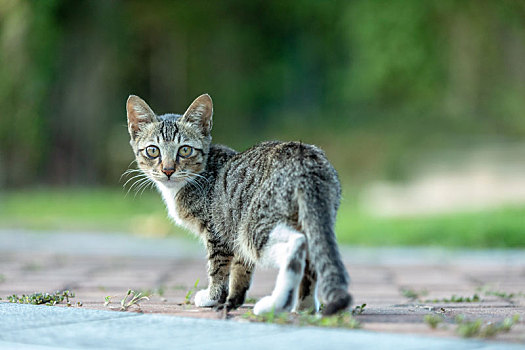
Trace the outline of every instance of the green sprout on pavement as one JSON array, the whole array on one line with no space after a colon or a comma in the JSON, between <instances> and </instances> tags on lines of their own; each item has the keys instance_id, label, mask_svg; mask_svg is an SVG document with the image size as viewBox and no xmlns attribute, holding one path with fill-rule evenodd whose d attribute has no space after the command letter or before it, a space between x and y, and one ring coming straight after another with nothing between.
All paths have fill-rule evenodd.
<instances>
[{"instance_id":1,"label":"green sprout on pavement","mask_svg":"<svg viewBox=\"0 0 525 350\"><path fill-rule=\"evenodd\" d=\"M458 315L455 320L457 324L456 333L463 337L467 338L472 337L491 338L500 333L505 333L509 332L514 325L520 321L520 316L516 314L511 318L509 317L500 322L493 323L493 322L484 323L481 319L470 320L466 320L465 316L461 315Z\"/></svg>"},{"instance_id":2,"label":"green sprout on pavement","mask_svg":"<svg viewBox=\"0 0 525 350\"><path fill-rule=\"evenodd\" d=\"M525 297L525 293L523 292L508 292L497 290L492 289L488 286L478 287L478 291L486 296L495 296L505 301L510 303L514 303L515 302L515 298L521 298Z\"/></svg>"},{"instance_id":3,"label":"green sprout on pavement","mask_svg":"<svg viewBox=\"0 0 525 350\"><path fill-rule=\"evenodd\" d=\"M502 333L506 333L510 331L514 325L521 321L521 316L517 314L512 317L506 317L503 321L495 322L486 322L481 319L468 319L463 315L456 316L454 321L456 325L455 332L459 335L466 338L478 337L481 338L490 338ZM435 329L446 320L442 315L435 315L431 314L424 317L424 321L433 329Z\"/></svg>"},{"instance_id":4,"label":"green sprout on pavement","mask_svg":"<svg viewBox=\"0 0 525 350\"><path fill-rule=\"evenodd\" d=\"M280 324L285 324L301 326L311 326L337 328L342 328L353 329L360 328L361 324L353 317L351 312L345 312L330 316L323 317L318 314L313 314L309 311L296 313L291 313L283 312L277 313L273 311L260 315L255 315L251 309L241 316L247 320L253 322L258 322Z\"/></svg>"},{"instance_id":5,"label":"green sprout on pavement","mask_svg":"<svg viewBox=\"0 0 525 350\"><path fill-rule=\"evenodd\" d=\"M480 296L477 293L473 295L468 297L453 295L449 298L435 299L429 299L425 300L425 302L430 303L464 303L480 302L481 300Z\"/></svg>"},{"instance_id":6,"label":"green sprout on pavement","mask_svg":"<svg viewBox=\"0 0 525 350\"><path fill-rule=\"evenodd\" d=\"M104 306L106 307L111 303L111 299L115 296L106 296L105 299Z\"/></svg>"},{"instance_id":7,"label":"green sprout on pavement","mask_svg":"<svg viewBox=\"0 0 525 350\"><path fill-rule=\"evenodd\" d=\"M198 279L197 279L193 287L188 290L186 295L185 298L184 304L188 305L191 304L191 298L196 291L197 291L198 285L200 280Z\"/></svg>"},{"instance_id":8,"label":"green sprout on pavement","mask_svg":"<svg viewBox=\"0 0 525 350\"><path fill-rule=\"evenodd\" d=\"M430 315L425 315L424 320L424 322L428 324L432 329L436 329L438 326L440 324L444 322L444 317L440 315L428 314Z\"/></svg>"},{"instance_id":9,"label":"green sprout on pavement","mask_svg":"<svg viewBox=\"0 0 525 350\"><path fill-rule=\"evenodd\" d=\"M355 306L351 313L353 314L351 315L361 315L364 311L365 308L367 304L365 303L361 304L363 305L359 305Z\"/></svg>"},{"instance_id":10,"label":"green sprout on pavement","mask_svg":"<svg viewBox=\"0 0 525 350\"><path fill-rule=\"evenodd\" d=\"M140 307L139 303L144 300L149 300L149 297L144 295L140 292L138 293L130 289L129 289L126 295L121 301L121 305L120 310L123 311L127 311L130 307L134 305L140 308Z\"/></svg>"},{"instance_id":11,"label":"green sprout on pavement","mask_svg":"<svg viewBox=\"0 0 525 350\"><path fill-rule=\"evenodd\" d=\"M67 306L71 306L70 298L74 298L75 297L74 293L73 293L68 290L58 291L52 294L48 293L35 293L28 295L23 294L19 296L15 294L7 297L7 300L12 303L27 304L39 305L44 304L49 306L53 306L62 302L65 300Z\"/></svg>"}]
</instances>

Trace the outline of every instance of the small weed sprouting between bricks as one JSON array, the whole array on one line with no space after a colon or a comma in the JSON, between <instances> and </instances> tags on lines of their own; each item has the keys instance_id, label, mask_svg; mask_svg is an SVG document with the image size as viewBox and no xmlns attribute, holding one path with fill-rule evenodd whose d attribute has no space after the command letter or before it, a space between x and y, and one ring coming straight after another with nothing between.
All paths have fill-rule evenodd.
<instances>
[{"instance_id":1,"label":"small weed sprouting between bricks","mask_svg":"<svg viewBox=\"0 0 525 350\"><path fill-rule=\"evenodd\" d=\"M514 325L520 321L520 315L516 314L511 318L505 318L503 321L494 323L492 322L484 323L482 319L468 320L462 315L458 315L455 320L457 324L456 333L463 337L474 337L489 338L501 333L505 333L509 332Z\"/></svg>"},{"instance_id":2,"label":"small weed sprouting between bricks","mask_svg":"<svg viewBox=\"0 0 525 350\"><path fill-rule=\"evenodd\" d=\"M407 288L402 288L401 291L402 295L411 300L411 301L415 301L429 303L463 303L482 302L481 297L476 293L471 296L461 296L453 295L449 298L442 298L438 299L438 298L422 300L422 296L428 295L428 291L426 290L417 291L413 289Z\"/></svg>"},{"instance_id":3,"label":"small weed sprouting between bricks","mask_svg":"<svg viewBox=\"0 0 525 350\"><path fill-rule=\"evenodd\" d=\"M12 303L41 305L44 304L49 306L53 306L62 302L65 300L67 306L71 306L70 298L74 298L75 297L74 293L73 293L68 290L58 291L52 294L46 293L35 293L28 295L23 294L19 296L15 294L7 297L7 300Z\"/></svg>"},{"instance_id":4,"label":"small weed sprouting between bricks","mask_svg":"<svg viewBox=\"0 0 525 350\"><path fill-rule=\"evenodd\" d=\"M351 313L347 312L335 315L326 317L321 317L314 315L305 315L299 319L307 325L309 325L324 327L345 328L352 329L356 329L361 327L360 322L353 318Z\"/></svg>"},{"instance_id":5,"label":"small weed sprouting between bricks","mask_svg":"<svg viewBox=\"0 0 525 350\"><path fill-rule=\"evenodd\" d=\"M130 289L129 289L125 297L121 300L121 304L120 311L127 311L130 307L134 305L140 308L140 307L139 303L144 300L149 300L149 297L144 295L140 292L138 293Z\"/></svg>"},{"instance_id":6,"label":"small weed sprouting between bricks","mask_svg":"<svg viewBox=\"0 0 525 350\"><path fill-rule=\"evenodd\" d=\"M436 329L438 326L439 325L444 322L444 317L440 315L428 314L430 315L425 315L424 320L424 322L428 324L432 329Z\"/></svg>"},{"instance_id":7,"label":"small weed sprouting between bricks","mask_svg":"<svg viewBox=\"0 0 525 350\"><path fill-rule=\"evenodd\" d=\"M513 293L509 293L498 291L486 291L483 293L487 296L496 296L504 300L509 301L513 301L513 300L518 294Z\"/></svg>"},{"instance_id":8,"label":"small weed sprouting between bricks","mask_svg":"<svg viewBox=\"0 0 525 350\"><path fill-rule=\"evenodd\" d=\"M196 291L197 291L198 285L200 280L198 279L197 279L193 287L188 290L187 293L185 297L184 304L187 305L191 304L191 298Z\"/></svg>"},{"instance_id":9,"label":"small weed sprouting between bricks","mask_svg":"<svg viewBox=\"0 0 525 350\"><path fill-rule=\"evenodd\" d=\"M291 320L288 313L283 312L281 313L277 313L273 310L269 312L262 315L255 315L251 309L242 315L243 318L250 321L267 323L286 324L292 324Z\"/></svg>"},{"instance_id":10,"label":"small weed sprouting between bricks","mask_svg":"<svg viewBox=\"0 0 525 350\"><path fill-rule=\"evenodd\" d=\"M510 318L506 318L502 321L498 322L485 322L481 319L467 320L464 315L460 315L456 316L455 321L456 326L455 331L458 335L467 338L475 337L488 338L496 336L497 334L509 332L514 325L520 321L520 315L517 314ZM436 329L440 324L444 324L444 317L440 315L435 315L431 314L424 317L424 321L433 329Z\"/></svg>"},{"instance_id":11,"label":"small weed sprouting between bricks","mask_svg":"<svg viewBox=\"0 0 525 350\"><path fill-rule=\"evenodd\" d=\"M241 316L247 320L254 322L258 322L304 326L311 326L324 327L339 328L356 329L361 327L361 324L353 317L351 312L346 312L331 316L323 317L318 314L313 314L309 311L297 313L289 313L285 312L277 313L273 311L262 315L254 315L251 309Z\"/></svg>"},{"instance_id":12,"label":"small weed sprouting between bricks","mask_svg":"<svg viewBox=\"0 0 525 350\"><path fill-rule=\"evenodd\" d=\"M115 296L106 296L105 299L104 306L106 307L111 303L111 299Z\"/></svg>"},{"instance_id":13,"label":"small weed sprouting between bricks","mask_svg":"<svg viewBox=\"0 0 525 350\"><path fill-rule=\"evenodd\" d=\"M453 295L449 298L433 299L429 299L425 300L425 302L430 303L465 303L480 302L481 300L480 296L477 293L473 295L468 297Z\"/></svg>"},{"instance_id":14,"label":"small weed sprouting between bricks","mask_svg":"<svg viewBox=\"0 0 525 350\"><path fill-rule=\"evenodd\" d=\"M359 315L363 313L365 308L367 304L365 303L361 304L363 305L359 305L355 306L351 313L353 314L351 315Z\"/></svg>"},{"instance_id":15,"label":"small weed sprouting between bricks","mask_svg":"<svg viewBox=\"0 0 525 350\"><path fill-rule=\"evenodd\" d=\"M491 288L487 286L482 286L484 287L479 287L477 290L486 296L495 296L507 302L511 303L511 304L515 302L515 298L521 298L525 297L525 293L523 292L511 292L511 293L503 291L491 289Z\"/></svg>"}]
</instances>

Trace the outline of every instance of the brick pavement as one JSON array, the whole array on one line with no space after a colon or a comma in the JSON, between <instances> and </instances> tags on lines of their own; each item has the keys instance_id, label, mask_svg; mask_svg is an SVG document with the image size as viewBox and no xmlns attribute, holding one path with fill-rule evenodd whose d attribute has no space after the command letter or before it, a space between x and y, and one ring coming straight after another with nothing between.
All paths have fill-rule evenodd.
<instances>
[{"instance_id":1,"label":"brick pavement","mask_svg":"<svg viewBox=\"0 0 525 350\"><path fill-rule=\"evenodd\" d=\"M24 294L70 289L76 294L72 308L79 308L75 303L81 300L83 309L118 310L120 301L129 288L139 291L155 291L150 300L141 302L139 307L132 307L129 311L207 318L221 318L222 315L209 309L198 309L186 302L186 294L198 278L200 289L206 285L206 271L203 251L196 244L174 238L153 241L128 236L104 235L55 234L0 231L0 298L13 294ZM525 297L521 295L508 299L486 294L478 289L510 293L525 292L525 256L522 251L451 252L415 249L354 249L343 249L344 260L352 278L351 290L356 305L367 303L365 311L357 317L365 330L455 337L453 321L456 315L464 314L468 318L497 322L518 313L523 320L508 333L498 335L495 340L525 343ZM276 271L261 270L256 272L248 297L257 299L270 293L273 287ZM465 303L427 302L423 300L449 298L453 295L470 296L477 292L482 299L478 302ZM433 331L423 320L426 314L441 314L449 325ZM427 292L422 301L412 301L401 293L402 289ZM253 304L248 304L230 314L232 319L241 320L243 315ZM112 302L104 307L105 296L112 296Z\"/></svg>"}]
</instances>

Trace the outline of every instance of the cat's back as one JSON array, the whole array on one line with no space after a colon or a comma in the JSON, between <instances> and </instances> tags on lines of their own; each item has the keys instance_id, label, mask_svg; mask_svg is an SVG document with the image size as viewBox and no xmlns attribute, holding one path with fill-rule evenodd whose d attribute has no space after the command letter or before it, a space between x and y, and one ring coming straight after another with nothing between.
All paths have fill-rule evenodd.
<instances>
[{"instance_id":1,"label":"cat's back","mask_svg":"<svg viewBox=\"0 0 525 350\"><path fill-rule=\"evenodd\" d=\"M324 152L316 146L294 141L289 142L273 141L265 141L243 152L238 154L232 159L232 163L237 167L253 170L263 171L268 176L275 174L287 173L292 176L300 176L311 173L320 172L335 172L332 166L329 162Z\"/></svg>"},{"instance_id":2,"label":"cat's back","mask_svg":"<svg viewBox=\"0 0 525 350\"><path fill-rule=\"evenodd\" d=\"M292 190L300 182L310 182L323 183L339 192L339 183L336 171L330 163L322 150L316 146L299 142L265 141L231 157L225 165L219 177L220 189L228 198L236 197L240 198L247 197L260 190Z\"/></svg>"},{"instance_id":3,"label":"cat's back","mask_svg":"<svg viewBox=\"0 0 525 350\"><path fill-rule=\"evenodd\" d=\"M226 237L241 232L256 232L252 225L265 225L269 228L277 222L288 222L292 227L297 219L298 204L297 199L298 191L309 197L313 194L322 195L333 209L337 210L340 197L340 186L336 172L325 156L324 152L315 146L298 142L289 142L269 141L257 145L243 152L235 154L227 161L219 172L211 199L212 203L212 213L215 229Z\"/></svg>"}]
</instances>

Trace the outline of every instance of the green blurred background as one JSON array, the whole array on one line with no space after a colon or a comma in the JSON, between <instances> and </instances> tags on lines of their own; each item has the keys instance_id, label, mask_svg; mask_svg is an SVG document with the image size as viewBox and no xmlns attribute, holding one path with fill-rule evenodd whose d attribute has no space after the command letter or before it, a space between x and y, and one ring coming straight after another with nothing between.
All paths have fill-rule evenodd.
<instances>
[{"instance_id":1,"label":"green blurred background","mask_svg":"<svg viewBox=\"0 0 525 350\"><path fill-rule=\"evenodd\" d=\"M125 101L129 93L143 97L157 113L182 112L195 97L207 91L214 99L214 140L240 150L265 139L297 140L322 146L338 171L345 191L336 229L340 242L369 245L435 245L481 247L525 247L525 34L525 2L508 0L298 1L146 1L126 0L54 1L0 0L0 228L117 231L156 235L179 234L166 217L160 198L154 191L127 194L120 177L133 159L126 128Z\"/></svg>"}]
</instances>

